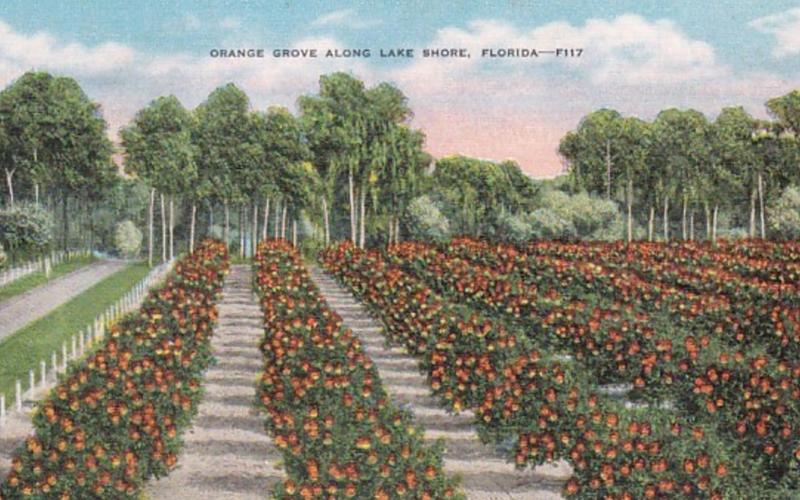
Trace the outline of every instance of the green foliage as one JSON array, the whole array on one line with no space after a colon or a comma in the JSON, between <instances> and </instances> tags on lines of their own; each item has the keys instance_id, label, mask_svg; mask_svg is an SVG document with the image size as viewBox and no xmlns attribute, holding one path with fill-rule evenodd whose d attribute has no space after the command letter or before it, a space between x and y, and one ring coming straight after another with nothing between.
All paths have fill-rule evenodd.
<instances>
[{"instance_id":1,"label":"green foliage","mask_svg":"<svg viewBox=\"0 0 800 500\"><path fill-rule=\"evenodd\" d=\"M533 227L530 216L526 214L513 214L505 212L498 216L495 228L495 236L499 239L516 242L522 242L531 238L533 233Z\"/></svg>"},{"instance_id":2,"label":"green foliage","mask_svg":"<svg viewBox=\"0 0 800 500\"><path fill-rule=\"evenodd\" d=\"M311 165L305 163L311 154L304 138L301 123L284 107L271 107L266 114L258 113L251 117L253 129L252 142L257 148L255 162L250 169L244 171L246 193L252 196L274 197L280 194L288 199L295 206L303 207L311 202L311 197L318 189L319 181L317 173Z\"/></svg>"},{"instance_id":3,"label":"green foliage","mask_svg":"<svg viewBox=\"0 0 800 500\"><path fill-rule=\"evenodd\" d=\"M409 229L410 235L413 239L440 241L446 239L450 234L450 227L448 219L443 215L439 208L426 194L412 200L408 208L408 220L406 225Z\"/></svg>"},{"instance_id":4,"label":"green foliage","mask_svg":"<svg viewBox=\"0 0 800 500\"><path fill-rule=\"evenodd\" d=\"M214 90L208 97L195 111L196 123L192 133L192 142L197 146L198 190L216 200L231 202L239 200L247 189L248 175L257 164L263 151L251 140L254 134L252 117L249 113L250 103L246 94L234 84L230 83Z\"/></svg>"},{"instance_id":5,"label":"green foliage","mask_svg":"<svg viewBox=\"0 0 800 500\"><path fill-rule=\"evenodd\" d=\"M89 219L90 228L94 238L92 243L94 248L110 252L116 249L115 238L116 222L124 220L132 220L136 226L146 231L147 223L146 219L150 188L140 179L123 179L104 193L102 202L92 207ZM181 213L177 211L176 216Z\"/></svg>"},{"instance_id":6,"label":"green foliage","mask_svg":"<svg viewBox=\"0 0 800 500\"><path fill-rule=\"evenodd\" d=\"M523 242L530 239L570 239L579 238L597 240L619 239L623 233L623 221L614 201L594 197L582 192L572 195L556 189L546 188L542 194L540 207L530 213L501 213L497 218L493 235L499 239L516 242Z\"/></svg>"},{"instance_id":7,"label":"green foliage","mask_svg":"<svg viewBox=\"0 0 800 500\"><path fill-rule=\"evenodd\" d=\"M357 216L360 212L360 193L364 193L364 202L367 216L376 215L378 220L395 219L402 214L412 199L420 193L425 169L432 159L422 149L425 135L407 125L411 113L407 99L400 90L387 82L366 89L364 83L351 75L342 72L321 76L319 95L301 97L298 102L301 113L301 119L312 155L312 163L319 173L320 183L315 187L320 213L326 210L331 215L333 230L337 229L337 219L348 219L353 226L355 222L349 210L352 204ZM381 229L377 223L365 224L367 236L376 241L375 233ZM354 200L350 199L349 182L353 182Z\"/></svg>"},{"instance_id":8,"label":"green foliage","mask_svg":"<svg viewBox=\"0 0 800 500\"><path fill-rule=\"evenodd\" d=\"M142 233L131 220L126 220L117 224L115 230L115 248L120 255L130 259L138 256L141 246L143 237Z\"/></svg>"},{"instance_id":9,"label":"green foliage","mask_svg":"<svg viewBox=\"0 0 800 500\"><path fill-rule=\"evenodd\" d=\"M51 214L39 206L24 204L17 205L0 210L0 243L15 257L39 254L49 249L53 239L53 222Z\"/></svg>"},{"instance_id":10,"label":"green foliage","mask_svg":"<svg viewBox=\"0 0 800 500\"><path fill-rule=\"evenodd\" d=\"M574 226L570 220L564 218L550 208L539 208L527 216L530 229L530 238L541 239L567 239L576 237L576 231Z\"/></svg>"},{"instance_id":11,"label":"green foliage","mask_svg":"<svg viewBox=\"0 0 800 500\"><path fill-rule=\"evenodd\" d=\"M772 201L769 208L768 215L768 227L771 234L775 237L783 239L800 239L800 189L796 186L788 186L780 196Z\"/></svg>"},{"instance_id":12,"label":"green foliage","mask_svg":"<svg viewBox=\"0 0 800 500\"><path fill-rule=\"evenodd\" d=\"M462 234L484 234L492 232L498 215L506 211L514 213L531 208L535 202L539 192L533 181L523 174L516 163L511 162L495 163L490 161L461 156L452 156L438 160L433 175L433 187L446 215L453 223L455 231Z\"/></svg>"},{"instance_id":13,"label":"green foliage","mask_svg":"<svg viewBox=\"0 0 800 500\"><path fill-rule=\"evenodd\" d=\"M781 125L792 132L796 135L800 134L800 90L797 89L783 96L771 99L767 102L767 106L771 113L779 120Z\"/></svg>"},{"instance_id":14,"label":"green foliage","mask_svg":"<svg viewBox=\"0 0 800 500\"><path fill-rule=\"evenodd\" d=\"M74 193L80 191L85 195L95 194L116 179L116 170L111 160L112 146L106 134L107 125L100 113L99 105L89 100L76 81L67 77L55 77L45 72L27 72L0 93L0 128L5 131L6 140L1 153L4 167L8 173L15 174L27 182L35 182L63 193Z\"/></svg>"},{"instance_id":15,"label":"green foliage","mask_svg":"<svg viewBox=\"0 0 800 500\"><path fill-rule=\"evenodd\" d=\"M194 119L175 96L159 97L137 113L132 124L121 131L121 138L126 151L126 169L128 173L139 177L160 192L173 194L187 191L193 184L196 178L196 169L194 161L194 151L191 141L191 133Z\"/></svg>"},{"instance_id":16,"label":"green foliage","mask_svg":"<svg viewBox=\"0 0 800 500\"><path fill-rule=\"evenodd\" d=\"M614 229L621 229L621 219L616 204L612 201L593 197L583 192L565 198L552 192L544 196L544 205L565 220L570 221L574 227L577 235L582 238L593 239L614 239L622 236L621 231L615 234Z\"/></svg>"}]
</instances>

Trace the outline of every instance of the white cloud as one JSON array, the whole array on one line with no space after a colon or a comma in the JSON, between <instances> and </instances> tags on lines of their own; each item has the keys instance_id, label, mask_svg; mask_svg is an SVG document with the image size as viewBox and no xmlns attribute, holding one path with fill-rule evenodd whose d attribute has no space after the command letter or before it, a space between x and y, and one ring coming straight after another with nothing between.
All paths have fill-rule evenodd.
<instances>
[{"instance_id":1,"label":"white cloud","mask_svg":"<svg viewBox=\"0 0 800 500\"><path fill-rule=\"evenodd\" d=\"M341 26L356 29L364 29L374 27L381 24L381 20L362 19L354 9L343 9L330 12L319 17L312 22L312 26L318 27Z\"/></svg>"},{"instance_id":2,"label":"white cloud","mask_svg":"<svg viewBox=\"0 0 800 500\"><path fill-rule=\"evenodd\" d=\"M448 60L420 59L398 73L398 79L424 82L441 82L460 78L456 74L487 68L491 65L504 65L505 70L530 74L541 73L543 65L557 72L575 72L595 84L611 83L635 86L659 84L670 85L713 78L726 74L728 70L716 60L714 48L704 41L692 39L682 32L669 20L650 21L638 15L626 14L610 20L590 19L581 27L565 22L554 22L525 31L508 22L495 20L477 20L468 24L466 28L451 26L440 29L427 47L462 47L470 49L470 60ZM525 48L541 50L551 50L559 48L584 48L582 58L558 58L542 54L538 59L524 58L490 59L481 57L482 49L503 49L508 48Z\"/></svg>"},{"instance_id":3,"label":"white cloud","mask_svg":"<svg viewBox=\"0 0 800 500\"><path fill-rule=\"evenodd\" d=\"M135 54L133 50L121 44L110 42L91 47L76 43L63 44L47 33L42 32L31 35L27 35L16 32L0 19L0 82L5 83L21 71L32 69L47 69L63 72L77 72L88 75L94 75L115 71L128 66L133 61Z\"/></svg>"},{"instance_id":4,"label":"white cloud","mask_svg":"<svg viewBox=\"0 0 800 500\"><path fill-rule=\"evenodd\" d=\"M224 29L236 29L241 27L242 23L240 18L231 16L225 18L220 21L220 27Z\"/></svg>"},{"instance_id":5,"label":"white cloud","mask_svg":"<svg viewBox=\"0 0 800 500\"><path fill-rule=\"evenodd\" d=\"M200 18L196 14L190 13L186 13L183 17L182 23L184 29L191 31L199 30L203 24Z\"/></svg>"},{"instance_id":6,"label":"white cloud","mask_svg":"<svg viewBox=\"0 0 800 500\"><path fill-rule=\"evenodd\" d=\"M782 13L765 16L754 20L749 23L750 26L764 33L772 35L775 39L776 44L773 50L774 57L781 58L800 54L800 6Z\"/></svg>"}]
</instances>

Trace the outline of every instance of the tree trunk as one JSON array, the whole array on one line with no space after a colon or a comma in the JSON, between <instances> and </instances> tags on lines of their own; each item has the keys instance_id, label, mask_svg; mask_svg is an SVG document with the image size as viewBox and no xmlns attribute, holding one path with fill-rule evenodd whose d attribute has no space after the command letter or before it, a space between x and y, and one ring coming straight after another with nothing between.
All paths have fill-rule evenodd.
<instances>
[{"instance_id":1,"label":"tree trunk","mask_svg":"<svg viewBox=\"0 0 800 500\"><path fill-rule=\"evenodd\" d=\"M224 207L224 221L223 238L226 246L229 246L230 240L229 242L230 220L230 215L229 204L226 198L223 203Z\"/></svg>"},{"instance_id":2,"label":"tree trunk","mask_svg":"<svg viewBox=\"0 0 800 500\"><path fill-rule=\"evenodd\" d=\"M669 239L669 222L668 211L669 199L666 195L664 198L663 225L664 239L666 243Z\"/></svg>"},{"instance_id":3,"label":"tree trunk","mask_svg":"<svg viewBox=\"0 0 800 500\"><path fill-rule=\"evenodd\" d=\"M65 253L68 251L69 233L68 206L68 195L64 189L62 199L62 214L63 224L62 245L62 249Z\"/></svg>"},{"instance_id":4,"label":"tree trunk","mask_svg":"<svg viewBox=\"0 0 800 500\"><path fill-rule=\"evenodd\" d=\"M153 248L154 226L154 216L155 194L155 188L151 188L150 197L148 216L148 263L151 268L153 264Z\"/></svg>"},{"instance_id":5,"label":"tree trunk","mask_svg":"<svg viewBox=\"0 0 800 500\"><path fill-rule=\"evenodd\" d=\"M694 223L694 209L690 210L689 219L689 239L693 242L695 238Z\"/></svg>"},{"instance_id":6,"label":"tree trunk","mask_svg":"<svg viewBox=\"0 0 800 500\"><path fill-rule=\"evenodd\" d=\"M240 204L239 217L239 254L241 258L245 258L245 231L246 227L245 216L245 211L244 204Z\"/></svg>"},{"instance_id":7,"label":"tree trunk","mask_svg":"<svg viewBox=\"0 0 800 500\"><path fill-rule=\"evenodd\" d=\"M323 195L322 200L323 215L324 231L324 241L326 247L330 244L330 237L329 216L327 202L327 200Z\"/></svg>"},{"instance_id":8,"label":"tree trunk","mask_svg":"<svg viewBox=\"0 0 800 500\"><path fill-rule=\"evenodd\" d=\"M258 203L254 201L253 206L252 234L251 251L251 256L255 256L257 246L258 222Z\"/></svg>"},{"instance_id":9,"label":"tree trunk","mask_svg":"<svg viewBox=\"0 0 800 500\"><path fill-rule=\"evenodd\" d=\"M704 202L704 210L706 226L706 239L709 240L711 239L712 231L711 217L710 208L708 202Z\"/></svg>"},{"instance_id":10,"label":"tree trunk","mask_svg":"<svg viewBox=\"0 0 800 500\"><path fill-rule=\"evenodd\" d=\"M392 245L393 241L393 234L394 222L393 217L389 216L387 224L388 231L387 246L388 246Z\"/></svg>"},{"instance_id":11,"label":"tree trunk","mask_svg":"<svg viewBox=\"0 0 800 500\"><path fill-rule=\"evenodd\" d=\"M197 207L194 201L191 206L190 234L190 240L189 247L190 253L193 253L194 247L195 233L196 217L196 213Z\"/></svg>"},{"instance_id":12,"label":"tree trunk","mask_svg":"<svg viewBox=\"0 0 800 500\"><path fill-rule=\"evenodd\" d=\"M750 219L749 234L750 238L754 238L756 233L756 190L755 188L751 190L750 205Z\"/></svg>"},{"instance_id":13,"label":"tree trunk","mask_svg":"<svg viewBox=\"0 0 800 500\"><path fill-rule=\"evenodd\" d=\"M286 239L286 225L288 208L288 204L284 202L283 207L281 223L281 237L282 239Z\"/></svg>"},{"instance_id":14,"label":"tree trunk","mask_svg":"<svg viewBox=\"0 0 800 500\"><path fill-rule=\"evenodd\" d=\"M655 206L651 205L649 210L648 229L648 241L652 242L654 237L654 232L655 210Z\"/></svg>"},{"instance_id":15,"label":"tree trunk","mask_svg":"<svg viewBox=\"0 0 800 500\"><path fill-rule=\"evenodd\" d=\"M280 217L282 200L281 202L276 201L276 205L274 225L274 238L277 239L280 237Z\"/></svg>"},{"instance_id":16,"label":"tree trunk","mask_svg":"<svg viewBox=\"0 0 800 500\"><path fill-rule=\"evenodd\" d=\"M360 190L360 214L359 218L360 228L360 232L359 247L363 249L365 246L365 206L366 190L363 186Z\"/></svg>"},{"instance_id":17,"label":"tree trunk","mask_svg":"<svg viewBox=\"0 0 800 500\"><path fill-rule=\"evenodd\" d=\"M162 255L162 262L165 262L167 259L167 239L166 218L165 199L163 193L160 196L161 215L162 227L162 237L161 241Z\"/></svg>"},{"instance_id":18,"label":"tree trunk","mask_svg":"<svg viewBox=\"0 0 800 500\"><path fill-rule=\"evenodd\" d=\"M611 161L610 144L610 140L606 140L606 152L605 156L606 170L607 196L607 200L611 198Z\"/></svg>"},{"instance_id":19,"label":"tree trunk","mask_svg":"<svg viewBox=\"0 0 800 500\"><path fill-rule=\"evenodd\" d=\"M93 253L94 247L94 234L95 236L94 227L94 219L93 215L90 210L88 219L89 227L89 239L88 248L91 254ZM38 195L37 197L37 206L38 204ZM37 186L38 188L38 183Z\"/></svg>"},{"instance_id":20,"label":"tree trunk","mask_svg":"<svg viewBox=\"0 0 800 500\"><path fill-rule=\"evenodd\" d=\"M34 186L35 199L35 203L38 207L39 203L39 183L35 181Z\"/></svg>"},{"instance_id":21,"label":"tree trunk","mask_svg":"<svg viewBox=\"0 0 800 500\"><path fill-rule=\"evenodd\" d=\"M763 179L762 174L760 171L758 174L758 194L759 202L760 220L761 238L765 239L766 235L765 220L764 201L763 190Z\"/></svg>"},{"instance_id":22,"label":"tree trunk","mask_svg":"<svg viewBox=\"0 0 800 500\"><path fill-rule=\"evenodd\" d=\"M400 241L400 219L401 218L397 217L395 223L395 232L394 230L395 238L395 243L399 243Z\"/></svg>"},{"instance_id":23,"label":"tree trunk","mask_svg":"<svg viewBox=\"0 0 800 500\"><path fill-rule=\"evenodd\" d=\"M263 219L262 238L264 240L266 240L268 236L268 225L270 210L270 198L267 198L264 207Z\"/></svg>"},{"instance_id":24,"label":"tree trunk","mask_svg":"<svg viewBox=\"0 0 800 500\"><path fill-rule=\"evenodd\" d=\"M212 202L209 202L209 214L208 231L209 236L213 230L214 222L214 206Z\"/></svg>"},{"instance_id":25,"label":"tree trunk","mask_svg":"<svg viewBox=\"0 0 800 500\"><path fill-rule=\"evenodd\" d=\"M687 239L687 198L685 194L683 198L682 215L682 239L685 240Z\"/></svg>"},{"instance_id":26,"label":"tree trunk","mask_svg":"<svg viewBox=\"0 0 800 500\"><path fill-rule=\"evenodd\" d=\"M355 198L353 176L352 170L350 170L348 178L349 186L350 219L351 231L351 240L354 245L356 244L356 219Z\"/></svg>"},{"instance_id":27,"label":"tree trunk","mask_svg":"<svg viewBox=\"0 0 800 500\"><path fill-rule=\"evenodd\" d=\"M174 257L174 196L170 194L169 201L169 258L171 261Z\"/></svg>"},{"instance_id":28,"label":"tree trunk","mask_svg":"<svg viewBox=\"0 0 800 500\"><path fill-rule=\"evenodd\" d=\"M632 213L633 191L633 181L631 176L629 175L628 181L627 204L627 241L631 242L633 238L633 220Z\"/></svg>"},{"instance_id":29,"label":"tree trunk","mask_svg":"<svg viewBox=\"0 0 800 500\"><path fill-rule=\"evenodd\" d=\"M292 223L292 242L293 246L297 247L297 220L293 218Z\"/></svg>"},{"instance_id":30,"label":"tree trunk","mask_svg":"<svg viewBox=\"0 0 800 500\"><path fill-rule=\"evenodd\" d=\"M8 190L9 200L9 204L12 208L15 202L13 184L13 176L15 172L16 168L10 170L6 168L5 170L6 178L6 182Z\"/></svg>"},{"instance_id":31,"label":"tree trunk","mask_svg":"<svg viewBox=\"0 0 800 500\"><path fill-rule=\"evenodd\" d=\"M717 235L717 230L718 210L719 206L715 204L713 211L712 233L711 237L712 239L712 243L716 243Z\"/></svg>"}]
</instances>

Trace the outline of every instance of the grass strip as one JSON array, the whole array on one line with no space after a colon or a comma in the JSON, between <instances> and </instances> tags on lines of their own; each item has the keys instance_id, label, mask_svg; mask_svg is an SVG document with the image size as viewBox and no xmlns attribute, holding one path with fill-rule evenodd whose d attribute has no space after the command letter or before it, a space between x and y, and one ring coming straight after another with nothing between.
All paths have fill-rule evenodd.
<instances>
[{"instance_id":1,"label":"grass strip","mask_svg":"<svg viewBox=\"0 0 800 500\"><path fill-rule=\"evenodd\" d=\"M94 256L80 256L54 266L49 277L42 271L32 273L4 286L0 287L0 302L33 289L46 283L77 270L97 260Z\"/></svg>"},{"instance_id":2,"label":"grass strip","mask_svg":"<svg viewBox=\"0 0 800 500\"><path fill-rule=\"evenodd\" d=\"M28 370L35 369L38 383L38 368L40 360L46 360L50 365L50 357L54 351L59 352L59 362L62 343L70 340L71 336L87 326L99 315L126 293L134 284L146 276L150 269L146 263L136 263L127 266L102 280L81 294L55 309L49 314L29 324L0 342L0 394L5 394L8 403L13 402L15 380L22 380L23 390L27 390L28 382Z\"/></svg>"}]
</instances>

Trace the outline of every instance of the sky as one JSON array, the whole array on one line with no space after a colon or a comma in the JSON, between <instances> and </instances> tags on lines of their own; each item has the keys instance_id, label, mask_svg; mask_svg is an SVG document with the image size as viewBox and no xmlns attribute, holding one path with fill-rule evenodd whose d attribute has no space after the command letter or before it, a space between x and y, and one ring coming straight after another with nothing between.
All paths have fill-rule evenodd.
<instances>
[{"instance_id":1,"label":"sky","mask_svg":"<svg viewBox=\"0 0 800 500\"><path fill-rule=\"evenodd\" d=\"M556 150L561 137L592 110L608 107L649 120L668 107L695 108L713 119L722 107L740 105L758 117L766 118L765 101L800 87L800 1L664 1L550 1L518 0L457 2L447 1L241 1L3 0L0 6L0 86L8 85L27 70L42 70L75 78L93 101L100 103L112 137L142 108L157 96L174 94L188 107L196 107L216 87L232 81L248 93L255 110L278 104L294 110L297 96L317 92L319 75L345 70L373 85L388 80L406 94L414 114L412 125L425 131L427 150L436 156L462 154L496 160L515 159L527 173L536 177L556 176L564 168ZM559 48L582 48L581 57L482 58L482 50L502 48L552 50ZM323 53L328 49L371 49L370 58L274 58L274 49L315 49ZM265 49L265 58L236 59L210 57L212 49ZM470 58L421 58L424 48L464 48ZM415 58L380 58L379 50L414 48Z\"/></svg>"}]
</instances>

